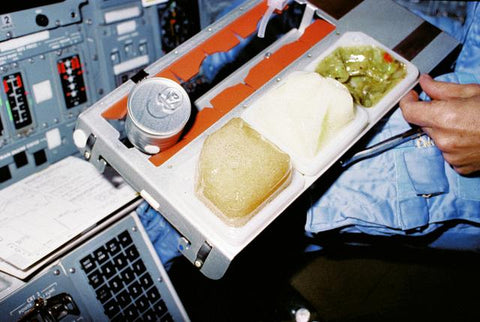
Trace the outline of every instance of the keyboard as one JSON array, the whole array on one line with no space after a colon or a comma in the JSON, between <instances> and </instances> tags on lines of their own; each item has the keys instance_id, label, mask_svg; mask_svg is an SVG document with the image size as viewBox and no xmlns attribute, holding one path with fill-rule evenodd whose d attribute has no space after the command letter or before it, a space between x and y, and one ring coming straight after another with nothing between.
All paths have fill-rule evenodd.
<instances>
[{"instance_id":1,"label":"keyboard","mask_svg":"<svg viewBox=\"0 0 480 322\"><path fill-rule=\"evenodd\" d=\"M173 320L151 276L147 271L146 267L135 245L129 232L126 230L121 233L80 260L80 266L87 276L90 286L94 289L97 298L103 306L105 314L113 321L160 321L165 322Z\"/></svg>"},{"instance_id":2,"label":"keyboard","mask_svg":"<svg viewBox=\"0 0 480 322\"><path fill-rule=\"evenodd\" d=\"M68 321L182 321L190 321L182 304L140 221L135 213L130 213L110 226L96 233L85 242L55 262L23 287L14 292L5 299L0 300L0 315L3 321L12 322L21 319L25 321L57 320Z\"/></svg>"}]
</instances>

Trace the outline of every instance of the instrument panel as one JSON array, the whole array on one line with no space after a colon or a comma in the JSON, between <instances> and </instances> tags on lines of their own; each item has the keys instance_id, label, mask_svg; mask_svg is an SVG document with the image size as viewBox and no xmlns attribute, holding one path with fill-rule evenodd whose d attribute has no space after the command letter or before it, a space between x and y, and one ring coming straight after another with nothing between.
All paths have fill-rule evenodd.
<instances>
[{"instance_id":1,"label":"instrument panel","mask_svg":"<svg viewBox=\"0 0 480 322\"><path fill-rule=\"evenodd\" d=\"M73 143L72 134L76 119L80 113L154 61L200 30L199 6L183 0L172 0L148 6L140 0L106 0L98 1L76 0L36 0L27 2L18 1L3 5L0 9L0 78L2 85L0 92L0 190L70 155L78 153ZM188 22L188 29L183 26L184 22Z\"/></svg>"},{"instance_id":2,"label":"instrument panel","mask_svg":"<svg viewBox=\"0 0 480 322\"><path fill-rule=\"evenodd\" d=\"M92 237L45 269L23 287L19 288L0 302L0 313L3 321L131 321L188 321L188 316L163 266L157 256L140 221L133 213L126 215L100 233Z\"/></svg>"}]
</instances>

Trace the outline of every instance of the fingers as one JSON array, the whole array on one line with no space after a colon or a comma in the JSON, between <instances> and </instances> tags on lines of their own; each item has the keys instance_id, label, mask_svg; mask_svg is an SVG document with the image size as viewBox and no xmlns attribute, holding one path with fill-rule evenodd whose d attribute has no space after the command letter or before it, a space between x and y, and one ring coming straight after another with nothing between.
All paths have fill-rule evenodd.
<instances>
[{"instance_id":1,"label":"fingers","mask_svg":"<svg viewBox=\"0 0 480 322\"><path fill-rule=\"evenodd\" d=\"M431 97L432 101L424 102L418 100L418 95L412 90L400 100L400 107L404 117L407 122L420 126L433 141L443 155L446 162L450 164L455 171L463 176L480 172L480 154L478 148L479 130L478 132L480 85L475 84L461 85L435 81L429 75L421 75L420 80L420 85L427 95Z\"/></svg>"},{"instance_id":2,"label":"fingers","mask_svg":"<svg viewBox=\"0 0 480 322\"><path fill-rule=\"evenodd\" d=\"M464 101L469 99L458 98L446 100L418 101L418 95L414 91L410 91L399 102L405 120L410 123L415 124L421 127L442 128L447 128L455 125L461 115L462 117L462 109L458 109L464 104Z\"/></svg>"},{"instance_id":3,"label":"fingers","mask_svg":"<svg viewBox=\"0 0 480 322\"><path fill-rule=\"evenodd\" d=\"M428 74L424 74L420 76L420 84L425 93L433 99L431 100L446 100L458 98L469 98L473 96L480 95L480 84L457 84L453 83L436 81L432 79Z\"/></svg>"},{"instance_id":4,"label":"fingers","mask_svg":"<svg viewBox=\"0 0 480 322\"><path fill-rule=\"evenodd\" d=\"M418 94L414 91L410 91L400 100L399 104L403 115L406 121L410 123L415 124L421 127L430 127L433 125L432 118L432 110L429 102L424 102L418 101Z\"/></svg>"}]
</instances>

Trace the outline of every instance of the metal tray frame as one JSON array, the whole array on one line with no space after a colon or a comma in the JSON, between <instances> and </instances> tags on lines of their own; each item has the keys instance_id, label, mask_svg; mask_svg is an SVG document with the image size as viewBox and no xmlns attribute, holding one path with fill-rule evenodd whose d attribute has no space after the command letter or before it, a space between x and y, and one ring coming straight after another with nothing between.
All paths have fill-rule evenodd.
<instances>
[{"instance_id":1,"label":"metal tray frame","mask_svg":"<svg viewBox=\"0 0 480 322\"><path fill-rule=\"evenodd\" d=\"M213 279L218 279L222 277L233 259L249 242L266 227L260 227L251 238L241 245L231 245L227 243L211 243L212 238L203 227L193 224L179 209L173 200L165 197L169 187L161 183L167 182L172 165L182 160L181 151L157 168L148 160L148 156L134 148L128 148L119 140L120 134L102 115L105 110L129 93L136 83L129 80L80 115L77 122L76 133L85 141L78 145L81 153L100 171L104 171L107 164L113 167L135 190L167 219L183 236L179 241L178 247L186 258L193 263L206 276ZM205 138L208 133L218 128L228 119L235 116L240 116L245 107L293 70L300 70L312 62L312 58L316 57L326 50L342 35L337 29L319 42L275 77L227 114L183 149L188 149L190 145ZM258 3L260 1L250 1L204 30L169 54L161 58L144 70L150 75L155 75L180 57L186 54L199 43L207 39ZM294 29L262 52L195 102L197 106L208 106L211 99L222 89L241 82L252 66L268 56L277 49L301 36L302 32ZM314 176L304 176L304 188L292 197L292 202L343 155L339 153L321 172ZM352 146L385 114L396 105L396 101L373 119L370 119L368 124L357 138L344 148L344 153ZM288 204L278 209L272 220L282 212ZM408 90L416 84L412 83Z\"/></svg>"}]
</instances>

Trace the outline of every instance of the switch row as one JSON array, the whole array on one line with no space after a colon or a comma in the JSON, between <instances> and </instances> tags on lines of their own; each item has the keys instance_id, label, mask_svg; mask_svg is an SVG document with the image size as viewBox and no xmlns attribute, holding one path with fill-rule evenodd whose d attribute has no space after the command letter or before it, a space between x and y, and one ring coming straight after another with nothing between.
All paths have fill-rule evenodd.
<instances>
[{"instance_id":1,"label":"switch row","mask_svg":"<svg viewBox=\"0 0 480 322\"><path fill-rule=\"evenodd\" d=\"M24 151L18 153L13 156L14 162L17 169L21 168L29 164L27 153ZM47 157L45 152L46 151L42 149L33 153L33 157L35 166L41 166L47 162ZM8 163L7 165L0 167L0 184L5 182L11 179L12 175Z\"/></svg>"}]
</instances>

